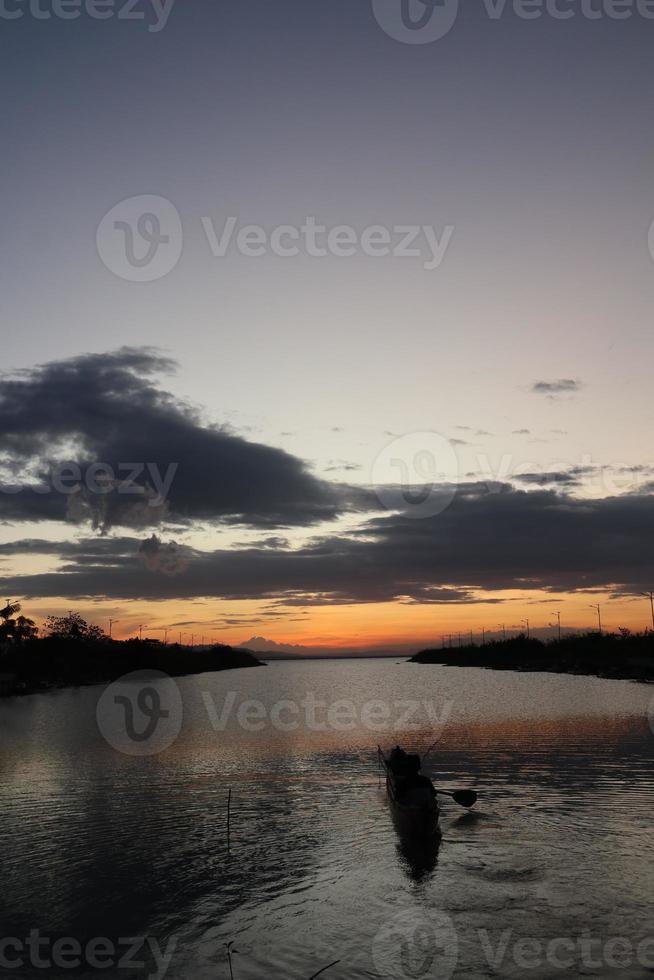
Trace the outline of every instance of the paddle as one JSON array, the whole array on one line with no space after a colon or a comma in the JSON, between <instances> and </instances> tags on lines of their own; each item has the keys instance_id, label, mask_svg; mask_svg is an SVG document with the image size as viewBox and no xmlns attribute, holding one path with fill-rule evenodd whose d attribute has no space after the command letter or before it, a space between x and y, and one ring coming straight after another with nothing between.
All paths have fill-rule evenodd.
<instances>
[{"instance_id":1,"label":"paddle","mask_svg":"<svg viewBox=\"0 0 654 980\"><path fill-rule=\"evenodd\" d=\"M463 790L451 792L437 789L436 792L442 795L446 795L452 798L459 805L466 808L470 808L474 806L478 799L477 792L467 790ZM422 758L422 765L424 766L425 761L434 749L440 740L440 736L426 751Z\"/></svg>"},{"instance_id":2,"label":"paddle","mask_svg":"<svg viewBox=\"0 0 654 980\"><path fill-rule=\"evenodd\" d=\"M477 801L478 797L477 793L471 790L447 791L436 789L436 794L445 795L451 798L462 807L469 808L473 807Z\"/></svg>"}]
</instances>

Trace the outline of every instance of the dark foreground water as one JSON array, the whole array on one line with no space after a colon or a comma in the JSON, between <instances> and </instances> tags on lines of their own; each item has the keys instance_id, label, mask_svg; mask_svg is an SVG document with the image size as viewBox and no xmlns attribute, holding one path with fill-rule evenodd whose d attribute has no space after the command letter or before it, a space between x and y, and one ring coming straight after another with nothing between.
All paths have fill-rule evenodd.
<instances>
[{"instance_id":1,"label":"dark foreground water","mask_svg":"<svg viewBox=\"0 0 654 980\"><path fill-rule=\"evenodd\" d=\"M226 944L234 941L234 980L305 980L334 960L341 961L321 975L329 980L588 976L643 977L654 974L654 737L648 716L653 688L633 683L541 674L519 674L361 660L277 663L261 668L190 677L113 689L90 688L0 702L0 796L0 976L229 978ZM440 786L477 788L481 801L469 815L444 799L441 847L418 847L396 833L378 778L376 745L399 742L424 750L439 732L440 742L430 761ZM226 798L232 787L231 854L226 847Z\"/></svg>"}]
</instances>

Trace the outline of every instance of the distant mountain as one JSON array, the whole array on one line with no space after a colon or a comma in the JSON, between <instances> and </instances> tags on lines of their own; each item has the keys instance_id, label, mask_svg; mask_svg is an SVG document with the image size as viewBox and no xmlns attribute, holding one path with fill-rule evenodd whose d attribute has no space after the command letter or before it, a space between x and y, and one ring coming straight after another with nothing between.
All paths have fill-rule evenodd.
<instances>
[{"instance_id":1,"label":"distant mountain","mask_svg":"<svg viewBox=\"0 0 654 980\"><path fill-rule=\"evenodd\" d=\"M266 659L288 659L294 657L317 657L330 658L359 657L391 657L396 656L405 657L415 652L415 644L390 647L367 647L346 649L341 647L313 646L280 643L261 636L253 636L238 646L265 655Z\"/></svg>"},{"instance_id":2,"label":"distant mountain","mask_svg":"<svg viewBox=\"0 0 654 980\"><path fill-rule=\"evenodd\" d=\"M312 648L307 647L297 644L285 644L274 641L261 636L254 636L240 644L240 646L256 651L292 653L304 653Z\"/></svg>"}]
</instances>

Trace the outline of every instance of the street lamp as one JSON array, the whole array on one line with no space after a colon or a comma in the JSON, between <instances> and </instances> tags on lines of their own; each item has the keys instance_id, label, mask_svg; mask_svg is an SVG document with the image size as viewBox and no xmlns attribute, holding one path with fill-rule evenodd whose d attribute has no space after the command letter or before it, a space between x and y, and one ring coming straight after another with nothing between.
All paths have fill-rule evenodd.
<instances>
[{"instance_id":1,"label":"street lamp","mask_svg":"<svg viewBox=\"0 0 654 980\"><path fill-rule=\"evenodd\" d=\"M651 592L647 592L641 593L644 597L649 598L650 602L651 609L652 623L652 628L654 632L654 592L650 591Z\"/></svg>"},{"instance_id":2,"label":"street lamp","mask_svg":"<svg viewBox=\"0 0 654 980\"><path fill-rule=\"evenodd\" d=\"M598 621L598 625L599 633L602 634L601 610L601 607L599 603L595 604L592 604L589 606L597 611Z\"/></svg>"},{"instance_id":3,"label":"street lamp","mask_svg":"<svg viewBox=\"0 0 654 980\"><path fill-rule=\"evenodd\" d=\"M558 640L560 643L561 639L561 613L560 611L556 611L558 631Z\"/></svg>"}]
</instances>

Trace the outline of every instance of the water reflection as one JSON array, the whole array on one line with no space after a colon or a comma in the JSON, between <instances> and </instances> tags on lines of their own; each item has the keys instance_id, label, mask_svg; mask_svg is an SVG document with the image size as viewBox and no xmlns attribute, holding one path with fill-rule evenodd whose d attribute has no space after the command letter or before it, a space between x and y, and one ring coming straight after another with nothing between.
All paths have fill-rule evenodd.
<instances>
[{"instance_id":1,"label":"water reflection","mask_svg":"<svg viewBox=\"0 0 654 980\"><path fill-rule=\"evenodd\" d=\"M654 738L646 720L651 689L627 683L362 661L276 664L264 669L180 679L185 724L178 740L163 754L145 759L122 756L102 741L95 724L96 688L3 702L0 717L0 915L6 935L26 935L34 927L53 936L134 935L175 936L179 948L169 975L177 980L203 980L225 975L225 943L237 941L237 980L304 980L321 966L340 958L333 980L362 980L374 974L371 951L377 931L397 912L412 909L449 915L460 936L460 975L475 978L490 974L477 931L487 929L496 945L507 928L518 938L564 936L598 927L634 939L650 930L649 905L654 884L654 843L651 834ZM377 697L391 703L398 697L453 705L440 741L430 761L431 774L440 787L477 789L481 798L474 811L463 812L445 798L440 816L443 840L417 841L395 828L377 772L376 746L398 743L422 752L435 738L430 719L377 732L359 722L348 730L247 731L232 718L222 731L212 727L200 692L208 690L218 700L235 690L268 705L285 698L351 699L359 706ZM232 853L227 855L225 835L226 797L233 790ZM506 963L500 975L523 975Z\"/></svg>"},{"instance_id":2,"label":"water reflection","mask_svg":"<svg viewBox=\"0 0 654 980\"><path fill-rule=\"evenodd\" d=\"M400 866L410 879L416 882L420 882L429 877L436 869L442 839L441 835L436 833L426 834L417 834L407 827L406 822L401 820L390 805L388 807L397 837L397 850Z\"/></svg>"}]
</instances>

